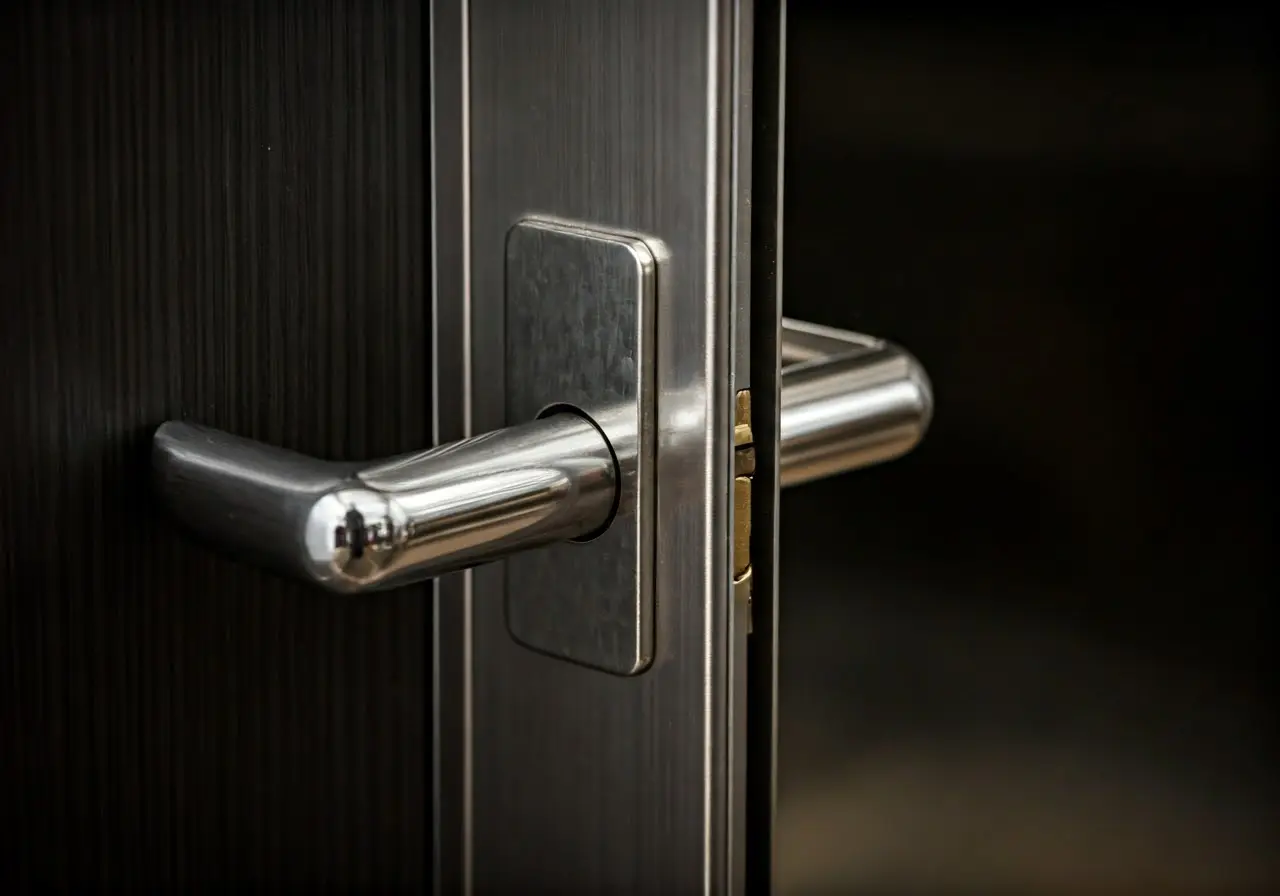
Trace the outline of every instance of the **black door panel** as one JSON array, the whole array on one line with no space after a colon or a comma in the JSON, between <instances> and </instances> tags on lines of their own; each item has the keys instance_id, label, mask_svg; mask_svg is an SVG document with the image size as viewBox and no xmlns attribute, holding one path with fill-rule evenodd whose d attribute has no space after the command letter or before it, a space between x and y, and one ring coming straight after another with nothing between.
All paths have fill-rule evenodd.
<instances>
[{"instance_id":1,"label":"black door panel","mask_svg":"<svg viewBox=\"0 0 1280 896\"><path fill-rule=\"evenodd\" d=\"M178 538L151 505L145 488L149 434L163 419L187 419L328 458L366 458L422 447L430 438L422 13L416 1L169 5L31 4L3 15L0 124L0 289L4 302L0 427L6 448L0 478L0 807L6 830L0 874L20 885L215 882L406 886L426 879L429 749L428 592L416 587L370 600L342 600L239 565Z\"/></svg>"}]
</instances>

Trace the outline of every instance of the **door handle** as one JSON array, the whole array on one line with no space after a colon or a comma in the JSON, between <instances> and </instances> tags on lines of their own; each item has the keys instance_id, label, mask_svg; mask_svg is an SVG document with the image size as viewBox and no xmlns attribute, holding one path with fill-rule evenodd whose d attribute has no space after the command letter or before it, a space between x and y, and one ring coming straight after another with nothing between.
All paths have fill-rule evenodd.
<instances>
[{"instance_id":1,"label":"door handle","mask_svg":"<svg viewBox=\"0 0 1280 896\"><path fill-rule=\"evenodd\" d=\"M337 592L356 593L408 584L560 541L587 540L608 527L618 508L628 440L608 437L597 420L577 408L555 407L538 419L432 449L376 463L355 464L324 461L192 423L169 421L160 426L153 438L153 485L170 512L185 526L239 558L287 573ZM931 417L932 393L923 367L906 351L888 342L850 332L783 319L779 465L782 485L787 487L892 459L909 451L921 440Z\"/></svg>"},{"instance_id":2,"label":"door handle","mask_svg":"<svg viewBox=\"0 0 1280 896\"><path fill-rule=\"evenodd\" d=\"M933 404L932 387L923 366L911 354L895 344L858 333L784 318L782 322L782 373L779 462L781 486L789 487L894 459L912 450L922 439L931 420Z\"/></svg>"}]
</instances>

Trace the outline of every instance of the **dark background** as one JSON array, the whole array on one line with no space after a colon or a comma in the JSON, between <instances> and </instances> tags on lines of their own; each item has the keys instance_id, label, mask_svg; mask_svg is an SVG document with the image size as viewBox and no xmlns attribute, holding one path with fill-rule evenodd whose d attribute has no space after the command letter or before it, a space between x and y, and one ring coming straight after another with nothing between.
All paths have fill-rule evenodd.
<instances>
[{"instance_id":1,"label":"dark background","mask_svg":"<svg viewBox=\"0 0 1280 896\"><path fill-rule=\"evenodd\" d=\"M781 510L780 878L787 893L863 886L869 892L1221 892L1280 886L1275 718L1265 692L1273 592L1270 375L1276 85L1272 33L1259 16L882 14L795 2L789 20L784 292L787 315L887 336L909 347L929 368L938 403L934 426L917 453L892 465L786 491Z\"/></svg>"}]
</instances>

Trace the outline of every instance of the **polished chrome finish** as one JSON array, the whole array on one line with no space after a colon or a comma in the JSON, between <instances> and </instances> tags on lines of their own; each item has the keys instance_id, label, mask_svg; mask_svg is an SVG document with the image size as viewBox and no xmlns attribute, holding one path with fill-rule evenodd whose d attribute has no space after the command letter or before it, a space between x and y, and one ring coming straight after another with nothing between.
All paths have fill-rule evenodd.
<instances>
[{"instance_id":1,"label":"polished chrome finish","mask_svg":"<svg viewBox=\"0 0 1280 896\"><path fill-rule=\"evenodd\" d=\"M609 445L594 424L571 413L558 415L370 466L326 462L189 423L171 422L161 425L153 440L153 467L157 490L177 519L240 557L348 594L406 584L558 541L589 536L606 527L612 515L617 491L615 465Z\"/></svg>"},{"instance_id":2,"label":"polished chrome finish","mask_svg":"<svg viewBox=\"0 0 1280 896\"><path fill-rule=\"evenodd\" d=\"M784 317L781 320L781 336L780 347L781 363L784 371L793 366L809 362L827 360L861 348L874 348L884 344L882 340L859 333Z\"/></svg>"},{"instance_id":3,"label":"polished chrome finish","mask_svg":"<svg viewBox=\"0 0 1280 896\"><path fill-rule=\"evenodd\" d=\"M590 420L566 411L397 459L366 465L330 463L188 423L166 422L153 438L156 487L178 519L244 559L291 573L335 591L348 593L394 587L543 547L591 537L587 544L564 544L508 561L507 622L516 639L551 655L620 674L641 672L653 656L654 457L649 356L645 299L653 295L654 264L649 250L630 238L583 237L551 228L517 253L555 260L541 279L514 262L509 319L523 336L509 338L509 415L530 417L557 405L549 396L563 395L590 406ZM933 395L924 369L909 353L890 343L854 333L784 319L783 357L806 359L785 369L782 375L780 468L784 488L899 457L918 444L930 422ZM595 322L597 347L607 334L620 342L594 351L586 367L572 366L573 347L593 337L555 314ZM672 434L666 444L677 451L698 442L695 434ZM749 426L734 434L734 442L750 442ZM576 241L588 254L577 257L567 246ZM582 297L575 306L564 301L576 288ZM516 347L523 337L534 349Z\"/></svg>"},{"instance_id":4,"label":"polished chrome finish","mask_svg":"<svg viewBox=\"0 0 1280 896\"><path fill-rule=\"evenodd\" d=\"M654 421L654 307L657 271L654 251L642 239L563 221L529 218L514 225L506 236L505 342L506 420L532 419L550 405L564 402L588 410L614 450L619 472L616 517L607 530L586 544L564 544L512 557L506 564L506 622L513 637L526 646L553 656L616 674L633 675L648 667L653 655Z\"/></svg>"},{"instance_id":5,"label":"polished chrome finish","mask_svg":"<svg viewBox=\"0 0 1280 896\"><path fill-rule=\"evenodd\" d=\"M932 413L932 389L923 367L910 354L895 345L860 334L783 319L782 357L801 362L785 368L782 376L780 470L782 487L792 486L896 458L915 448L927 429Z\"/></svg>"}]
</instances>

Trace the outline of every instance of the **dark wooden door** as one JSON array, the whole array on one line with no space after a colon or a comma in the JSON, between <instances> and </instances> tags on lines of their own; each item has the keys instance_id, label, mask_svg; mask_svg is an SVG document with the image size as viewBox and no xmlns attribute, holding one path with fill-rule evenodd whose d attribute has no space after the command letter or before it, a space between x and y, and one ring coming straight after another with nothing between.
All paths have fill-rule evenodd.
<instances>
[{"instance_id":1,"label":"dark wooden door","mask_svg":"<svg viewBox=\"0 0 1280 896\"><path fill-rule=\"evenodd\" d=\"M341 599L232 562L179 538L147 497L148 438L160 421L179 417L328 458L371 457L423 447L430 436L422 9L414 0L322 3L24 4L0 14L0 347L5 383L0 395L0 700L0 883L20 890L48 885L179 885L191 881L408 888L424 884L429 865L429 590L420 586L369 599Z\"/></svg>"}]
</instances>

